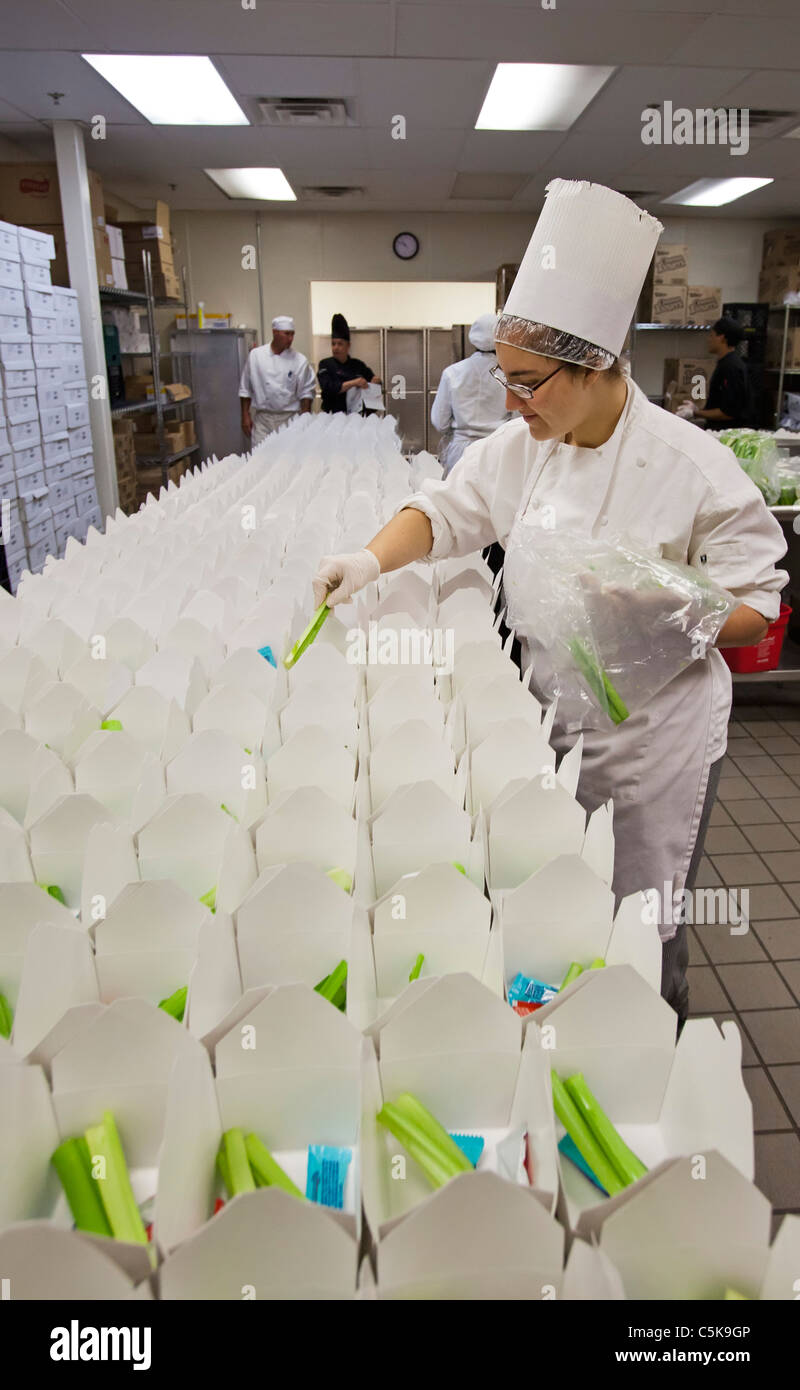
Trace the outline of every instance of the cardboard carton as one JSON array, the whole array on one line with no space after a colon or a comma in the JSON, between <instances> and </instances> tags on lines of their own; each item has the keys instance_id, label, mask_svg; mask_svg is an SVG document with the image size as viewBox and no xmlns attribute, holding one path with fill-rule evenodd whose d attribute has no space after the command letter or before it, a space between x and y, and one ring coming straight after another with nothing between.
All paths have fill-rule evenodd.
<instances>
[{"instance_id":1,"label":"cardboard carton","mask_svg":"<svg viewBox=\"0 0 800 1390\"><path fill-rule=\"evenodd\" d=\"M685 324L687 320L687 287L679 285L662 286L656 285L653 290L650 322L668 324Z\"/></svg>"},{"instance_id":2,"label":"cardboard carton","mask_svg":"<svg viewBox=\"0 0 800 1390\"><path fill-rule=\"evenodd\" d=\"M763 239L762 270L774 267L800 267L800 230L790 228L765 232Z\"/></svg>"},{"instance_id":3,"label":"cardboard carton","mask_svg":"<svg viewBox=\"0 0 800 1390\"><path fill-rule=\"evenodd\" d=\"M697 286L689 286L687 294L687 322L700 325L712 324L720 317L722 310L722 289L717 287Z\"/></svg>"}]
</instances>

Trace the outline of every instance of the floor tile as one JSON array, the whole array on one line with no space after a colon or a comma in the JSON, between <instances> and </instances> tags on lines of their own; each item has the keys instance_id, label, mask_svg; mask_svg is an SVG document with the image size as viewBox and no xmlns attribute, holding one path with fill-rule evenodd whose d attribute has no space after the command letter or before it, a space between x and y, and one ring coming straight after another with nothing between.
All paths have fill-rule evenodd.
<instances>
[{"instance_id":1,"label":"floor tile","mask_svg":"<svg viewBox=\"0 0 800 1390\"><path fill-rule=\"evenodd\" d=\"M800 907L800 883L790 883L782 885L788 894L798 907Z\"/></svg>"},{"instance_id":2,"label":"floor tile","mask_svg":"<svg viewBox=\"0 0 800 1390\"><path fill-rule=\"evenodd\" d=\"M800 822L800 797L796 796L785 797L781 796L777 798L767 797L768 803L782 821L786 823Z\"/></svg>"},{"instance_id":3,"label":"floor tile","mask_svg":"<svg viewBox=\"0 0 800 1390\"><path fill-rule=\"evenodd\" d=\"M714 868L720 875L722 882L731 886L750 885L773 882L773 875L759 855L752 852L735 854L714 854L710 856Z\"/></svg>"},{"instance_id":4,"label":"floor tile","mask_svg":"<svg viewBox=\"0 0 800 1390\"><path fill-rule=\"evenodd\" d=\"M782 730L795 737L800 736L800 720L788 716L780 721Z\"/></svg>"},{"instance_id":5,"label":"floor tile","mask_svg":"<svg viewBox=\"0 0 800 1390\"><path fill-rule=\"evenodd\" d=\"M798 916L796 906L781 886L777 884L753 885L749 891L749 917L752 922Z\"/></svg>"},{"instance_id":6,"label":"floor tile","mask_svg":"<svg viewBox=\"0 0 800 1390\"><path fill-rule=\"evenodd\" d=\"M718 790L719 799L726 805L744 799L751 799L761 795L749 780L742 776L722 776L720 780Z\"/></svg>"},{"instance_id":7,"label":"floor tile","mask_svg":"<svg viewBox=\"0 0 800 1390\"><path fill-rule=\"evenodd\" d=\"M795 917L783 920L759 921L754 929L758 939L773 960L800 960L800 918Z\"/></svg>"},{"instance_id":8,"label":"floor tile","mask_svg":"<svg viewBox=\"0 0 800 1390\"><path fill-rule=\"evenodd\" d=\"M800 1065L779 1065L769 1068L771 1076L776 1083L787 1106L796 1124L800 1126Z\"/></svg>"},{"instance_id":9,"label":"floor tile","mask_svg":"<svg viewBox=\"0 0 800 1390\"><path fill-rule=\"evenodd\" d=\"M771 1009L792 1006L795 1002L792 993L774 965L770 962L743 964L730 963L717 965L718 974L727 993L738 1011Z\"/></svg>"},{"instance_id":10,"label":"floor tile","mask_svg":"<svg viewBox=\"0 0 800 1390\"><path fill-rule=\"evenodd\" d=\"M709 827L726 826L730 826L732 823L730 816L722 804L716 801L712 808L709 821Z\"/></svg>"},{"instance_id":11,"label":"floor tile","mask_svg":"<svg viewBox=\"0 0 800 1390\"><path fill-rule=\"evenodd\" d=\"M738 827L732 826L709 826L706 836L705 845L705 852L710 855L744 853L751 852L752 847L749 841ZM768 847L773 851L779 848L773 844Z\"/></svg>"},{"instance_id":12,"label":"floor tile","mask_svg":"<svg viewBox=\"0 0 800 1390\"><path fill-rule=\"evenodd\" d=\"M778 757L783 767L784 759L781 755L791 756L800 752L800 744L792 737L788 735L763 737L758 740L760 748L768 755Z\"/></svg>"},{"instance_id":13,"label":"floor tile","mask_svg":"<svg viewBox=\"0 0 800 1390\"><path fill-rule=\"evenodd\" d=\"M800 848L793 851L783 852L766 852L762 854L764 862L778 880L784 883L800 883Z\"/></svg>"},{"instance_id":14,"label":"floor tile","mask_svg":"<svg viewBox=\"0 0 800 1390\"><path fill-rule=\"evenodd\" d=\"M771 1065L800 1062L800 1009L794 1008L749 1012L743 1017L743 1022L764 1064Z\"/></svg>"},{"instance_id":15,"label":"floor tile","mask_svg":"<svg viewBox=\"0 0 800 1390\"><path fill-rule=\"evenodd\" d=\"M725 809L734 823L744 826L752 824L779 824L781 819L774 809L764 800L759 798L747 800L736 800L726 805Z\"/></svg>"},{"instance_id":16,"label":"floor tile","mask_svg":"<svg viewBox=\"0 0 800 1390\"><path fill-rule=\"evenodd\" d=\"M757 1135L755 1139L755 1184L776 1208L800 1207L800 1139L793 1133L785 1134Z\"/></svg>"},{"instance_id":17,"label":"floor tile","mask_svg":"<svg viewBox=\"0 0 800 1390\"><path fill-rule=\"evenodd\" d=\"M800 846L789 827L779 824L761 826L747 826L744 831L750 846L763 854L765 851L774 852L788 850L794 850Z\"/></svg>"},{"instance_id":18,"label":"floor tile","mask_svg":"<svg viewBox=\"0 0 800 1390\"><path fill-rule=\"evenodd\" d=\"M710 966L689 966L687 970L687 978L689 985L689 1009L692 1016L709 1013L731 1007L723 989Z\"/></svg>"},{"instance_id":19,"label":"floor tile","mask_svg":"<svg viewBox=\"0 0 800 1390\"><path fill-rule=\"evenodd\" d=\"M785 732L785 728L773 720L766 718L759 718L755 710L748 711L748 717L741 720L741 726L748 732L757 737L759 734L779 736Z\"/></svg>"},{"instance_id":20,"label":"floor tile","mask_svg":"<svg viewBox=\"0 0 800 1390\"><path fill-rule=\"evenodd\" d=\"M695 887L712 887L719 886L722 882L720 877L708 858L704 856L701 859L695 883Z\"/></svg>"},{"instance_id":21,"label":"floor tile","mask_svg":"<svg viewBox=\"0 0 800 1390\"><path fill-rule=\"evenodd\" d=\"M759 1067L743 1068L743 1079L747 1090L753 1104L753 1122L755 1132L771 1130L783 1130L792 1128L792 1121L766 1070Z\"/></svg>"},{"instance_id":22,"label":"floor tile","mask_svg":"<svg viewBox=\"0 0 800 1390\"><path fill-rule=\"evenodd\" d=\"M767 959L765 950L752 928L741 935L732 933L728 924L696 924L693 930L707 956L714 964L729 963L758 962Z\"/></svg>"},{"instance_id":23,"label":"floor tile","mask_svg":"<svg viewBox=\"0 0 800 1390\"><path fill-rule=\"evenodd\" d=\"M800 774L800 744L797 750L793 754L778 757L777 761L780 765L781 771L796 777Z\"/></svg>"},{"instance_id":24,"label":"floor tile","mask_svg":"<svg viewBox=\"0 0 800 1390\"><path fill-rule=\"evenodd\" d=\"M688 932L689 960L689 965L693 966L697 965L708 966L708 961L696 934L691 928Z\"/></svg>"},{"instance_id":25,"label":"floor tile","mask_svg":"<svg viewBox=\"0 0 800 1390\"><path fill-rule=\"evenodd\" d=\"M762 776L756 775L750 779L759 794L770 800L789 798L796 798L798 793L798 786L792 778L784 774Z\"/></svg>"},{"instance_id":26,"label":"floor tile","mask_svg":"<svg viewBox=\"0 0 800 1390\"><path fill-rule=\"evenodd\" d=\"M800 1002L800 960L782 962L779 967L780 973L793 993L796 999Z\"/></svg>"},{"instance_id":27,"label":"floor tile","mask_svg":"<svg viewBox=\"0 0 800 1390\"><path fill-rule=\"evenodd\" d=\"M788 771L772 758L764 754L757 756L742 756L734 754L731 761L734 767L734 776L737 772L747 777L777 775ZM723 775L726 775L726 769L723 769Z\"/></svg>"},{"instance_id":28,"label":"floor tile","mask_svg":"<svg viewBox=\"0 0 800 1390\"><path fill-rule=\"evenodd\" d=\"M726 1012L718 1012L705 1014L701 1013L697 1016L704 1017L712 1017L720 1030L723 1022L732 1022L737 1026L742 1042L742 1067L760 1064L746 1030L735 1011L730 1010Z\"/></svg>"}]
</instances>

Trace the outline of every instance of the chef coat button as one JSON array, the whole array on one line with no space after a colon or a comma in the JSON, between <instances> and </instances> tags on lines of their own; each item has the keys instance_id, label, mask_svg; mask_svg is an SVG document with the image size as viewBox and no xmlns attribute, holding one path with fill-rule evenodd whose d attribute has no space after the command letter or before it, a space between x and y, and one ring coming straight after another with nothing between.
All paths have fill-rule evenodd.
<instances>
[{"instance_id":1,"label":"chef coat button","mask_svg":"<svg viewBox=\"0 0 800 1390\"><path fill-rule=\"evenodd\" d=\"M637 462L637 466L643 469L646 465L646 460L642 459L638 459Z\"/></svg>"},{"instance_id":2,"label":"chef coat button","mask_svg":"<svg viewBox=\"0 0 800 1390\"><path fill-rule=\"evenodd\" d=\"M609 517L605 516L600 518L600 524L603 526L607 525L608 521L608 518Z\"/></svg>"}]
</instances>

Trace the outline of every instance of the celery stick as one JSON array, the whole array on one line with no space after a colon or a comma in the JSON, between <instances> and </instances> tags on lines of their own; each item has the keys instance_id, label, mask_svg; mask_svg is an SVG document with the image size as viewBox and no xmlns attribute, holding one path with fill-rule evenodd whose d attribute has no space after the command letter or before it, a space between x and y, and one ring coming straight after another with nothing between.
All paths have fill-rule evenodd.
<instances>
[{"instance_id":1,"label":"celery stick","mask_svg":"<svg viewBox=\"0 0 800 1390\"><path fill-rule=\"evenodd\" d=\"M101 730L110 731L122 731L123 726L119 720L113 719L102 721L101 726Z\"/></svg>"},{"instance_id":2,"label":"celery stick","mask_svg":"<svg viewBox=\"0 0 800 1390\"><path fill-rule=\"evenodd\" d=\"M750 1301L749 1296L744 1295L732 1288L728 1287L725 1291L724 1297L724 1301Z\"/></svg>"},{"instance_id":3,"label":"celery stick","mask_svg":"<svg viewBox=\"0 0 800 1390\"><path fill-rule=\"evenodd\" d=\"M413 967L409 975L409 983L419 978L423 964L425 959L424 954L420 953L417 957Z\"/></svg>"},{"instance_id":4,"label":"celery stick","mask_svg":"<svg viewBox=\"0 0 800 1390\"><path fill-rule=\"evenodd\" d=\"M6 1039L10 1037L13 1025L13 1011L5 995L0 994L0 1036Z\"/></svg>"},{"instance_id":5,"label":"celery stick","mask_svg":"<svg viewBox=\"0 0 800 1390\"><path fill-rule=\"evenodd\" d=\"M347 977L347 961L342 959L333 971L315 986L315 991L331 1003L335 995L339 992Z\"/></svg>"},{"instance_id":6,"label":"celery stick","mask_svg":"<svg viewBox=\"0 0 800 1390\"><path fill-rule=\"evenodd\" d=\"M553 1069L551 1074L554 1108L557 1116L601 1186L612 1196L623 1190L625 1185L582 1117L562 1081Z\"/></svg>"},{"instance_id":7,"label":"celery stick","mask_svg":"<svg viewBox=\"0 0 800 1390\"><path fill-rule=\"evenodd\" d=\"M223 1181L228 1196L232 1198L234 1194L231 1180L230 1169L225 1152L224 1144L222 1142L216 1158L216 1164Z\"/></svg>"},{"instance_id":8,"label":"celery stick","mask_svg":"<svg viewBox=\"0 0 800 1390\"><path fill-rule=\"evenodd\" d=\"M111 1237L112 1233L96 1184L91 1175L91 1159L85 1137L78 1137L64 1140L51 1156L51 1161L58 1174L76 1226L78 1230Z\"/></svg>"},{"instance_id":9,"label":"celery stick","mask_svg":"<svg viewBox=\"0 0 800 1390\"><path fill-rule=\"evenodd\" d=\"M452 861L453 865L462 875L466 876L466 868L458 861Z\"/></svg>"},{"instance_id":10,"label":"celery stick","mask_svg":"<svg viewBox=\"0 0 800 1390\"><path fill-rule=\"evenodd\" d=\"M407 1120L421 1129L437 1147L445 1158L452 1162L462 1171L472 1171L474 1166L433 1114L411 1093L403 1093L394 1101L394 1105Z\"/></svg>"},{"instance_id":11,"label":"celery stick","mask_svg":"<svg viewBox=\"0 0 800 1390\"><path fill-rule=\"evenodd\" d=\"M378 1122L388 1129L403 1146L422 1170L433 1187L438 1188L464 1170L444 1157L439 1149L418 1126L408 1121L395 1105L387 1102L377 1114Z\"/></svg>"},{"instance_id":12,"label":"celery stick","mask_svg":"<svg viewBox=\"0 0 800 1390\"><path fill-rule=\"evenodd\" d=\"M560 987L561 991L583 972L583 967L577 962L572 962L569 967Z\"/></svg>"},{"instance_id":13,"label":"celery stick","mask_svg":"<svg viewBox=\"0 0 800 1390\"><path fill-rule=\"evenodd\" d=\"M252 1175L245 1146L243 1131L237 1127L223 1133L223 1143L225 1156L231 1181L231 1196L244 1192L255 1190L255 1182Z\"/></svg>"},{"instance_id":14,"label":"celery stick","mask_svg":"<svg viewBox=\"0 0 800 1390\"><path fill-rule=\"evenodd\" d=\"M325 600L316 611L312 618L311 622L283 660L284 668L290 669L316 638L323 624L332 611Z\"/></svg>"},{"instance_id":15,"label":"celery stick","mask_svg":"<svg viewBox=\"0 0 800 1390\"><path fill-rule=\"evenodd\" d=\"M305 1196L284 1171L258 1136L252 1133L247 1135L244 1141L247 1156L256 1181L260 1180L263 1185L278 1187L290 1194L306 1201Z\"/></svg>"},{"instance_id":16,"label":"celery stick","mask_svg":"<svg viewBox=\"0 0 800 1390\"><path fill-rule=\"evenodd\" d=\"M198 900L210 909L212 913L216 913L216 886Z\"/></svg>"},{"instance_id":17,"label":"celery stick","mask_svg":"<svg viewBox=\"0 0 800 1390\"><path fill-rule=\"evenodd\" d=\"M589 1088L582 1074L578 1073L567 1079L564 1084L568 1093L582 1117L619 1175L624 1185L629 1185L646 1174L647 1168L624 1142L609 1118L604 1112Z\"/></svg>"},{"instance_id":18,"label":"celery stick","mask_svg":"<svg viewBox=\"0 0 800 1390\"><path fill-rule=\"evenodd\" d=\"M65 906L67 905L63 893L57 885L49 885L40 882L36 884L57 901Z\"/></svg>"},{"instance_id":19,"label":"celery stick","mask_svg":"<svg viewBox=\"0 0 800 1390\"><path fill-rule=\"evenodd\" d=\"M347 871L341 868L332 868L326 872L328 877L348 894L351 892L353 884L352 876Z\"/></svg>"},{"instance_id":20,"label":"celery stick","mask_svg":"<svg viewBox=\"0 0 800 1390\"><path fill-rule=\"evenodd\" d=\"M85 1134L91 1162L97 1156L105 1159L105 1177L97 1179L100 1197L114 1237L119 1240L147 1244L146 1232L132 1191L124 1153L113 1115L109 1110L103 1113L102 1124L88 1128Z\"/></svg>"},{"instance_id":21,"label":"celery stick","mask_svg":"<svg viewBox=\"0 0 800 1390\"><path fill-rule=\"evenodd\" d=\"M616 724L629 717L629 712L615 688L583 642L576 638L567 644L574 661L589 688L602 708Z\"/></svg>"},{"instance_id":22,"label":"celery stick","mask_svg":"<svg viewBox=\"0 0 800 1390\"><path fill-rule=\"evenodd\" d=\"M599 957L594 958L589 967L589 969L594 969L605 968L606 964L605 958Z\"/></svg>"},{"instance_id":23,"label":"celery stick","mask_svg":"<svg viewBox=\"0 0 800 1390\"><path fill-rule=\"evenodd\" d=\"M184 1015L188 990L188 986L183 986L178 989L172 994L159 1002L158 1007L163 1010L178 1021L182 1022Z\"/></svg>"}]
</instances>

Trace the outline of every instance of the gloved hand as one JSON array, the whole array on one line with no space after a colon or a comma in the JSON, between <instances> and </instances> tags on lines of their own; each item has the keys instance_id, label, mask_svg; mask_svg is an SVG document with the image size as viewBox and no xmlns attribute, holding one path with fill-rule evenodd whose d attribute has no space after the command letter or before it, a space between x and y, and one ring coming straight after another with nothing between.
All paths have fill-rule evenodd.
<instances>
[{"instance_id":1,"label":"gloved hand","mask_svg":"<svg viewBox=\"0 0 800 1390\"><path fill-rule=\"evenodd\" d=\"M680 417L686 419L693 419L695 415L695 406L691 401L687 401L679 405L675 413Z\"/></svg>"},{"instance_id":2,"label":"gloved hand","mask_svg":"<svg viewBox=\"0 0 800 1390\"><path fill-rule=\"evenodd\" d=\"M376 556L366 548L354 553L326 556L321 559L318 571L313 580L314 605L318 607L327 599L328 607L349 601L353 594L380 576L380 564Z\"/></svg>"}]
</instances>

